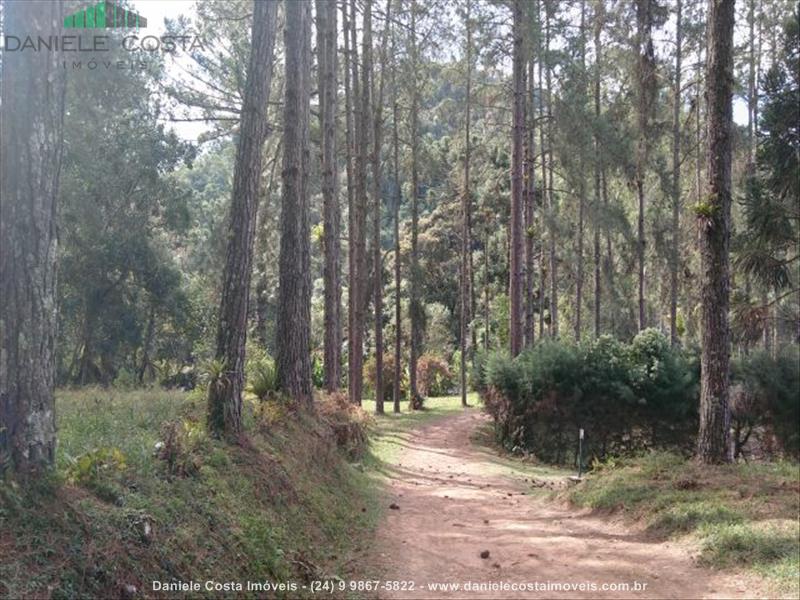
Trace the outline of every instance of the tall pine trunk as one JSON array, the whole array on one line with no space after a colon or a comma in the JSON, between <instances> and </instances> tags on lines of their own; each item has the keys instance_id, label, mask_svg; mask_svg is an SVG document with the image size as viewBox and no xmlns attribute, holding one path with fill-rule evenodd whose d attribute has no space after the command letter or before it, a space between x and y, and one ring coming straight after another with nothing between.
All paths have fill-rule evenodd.
<instances>
[{"instance_id":1,"label":"tall pine trunk","mask_svg":"<svg viewBox=\"0 0 800 600\"><path fill-rule=\"evenodd\" d=\"M584 274L584 250L586 199L586 184L584 174L584 153L581 149L579 163L579 190L578 227L576 248L577 258L575 297L575 318L574 329L575 341L581 341ZM585 78L586 72L585 58L586 54L585 0L582 0L580 16L580 57L581 73ZM582 85L580 98L583 106L584 103L584 90Z\"/></svg>"},{"instance_id":2,"label":"tall pine trunk","mask_svg":"<svg viewBox=\"0 0 800 600\"><path fill-rule=\"evenodd\" d=\"M523 254L523 194L524 190L523 171L524 156L523 151L523 142L525 134L525 74L524 39L523 30L525 25L523 0L513 0L513 104L511 186L509 302L509 332L511 357L516 356L521 351L523 344L522 296L524 259Z\"/></svg>"},{"instance_id":3,"label":"tall pine trunk","mask_svg":"<svg viewBox=\"0 0 800 600\"><path fill-rule=\"evenodd\" d=\"M56 314L57 202L62 151L65 80L57 52L4 52L2 70L2 97L0 103L0 247L0 478L7 465L23 479L39 474L53 465L56 441L55 409L54 405ZM9 32L27 31L32 37L60 35L64 7L61 2L11 2L4 5L4 31Z\"/></svg>"},{"instance_id":4,"label":"tall pine trunk","mask_svg":"<svg viewBox=\"0 0 800 600\"><path fill-rule=\"evenodd\" d=\"M413 409L421 408L421 397L418 390L417 375L417 364L421 346L423 333L424 307L419 297L419 281L421 277L418 248L419 194L419 83L418 79L419 59L419 52L417 36L417 13L418 9L416 0L412 0L409 37L411 45L412 93L410 114L411 136L411 176L412 180L411 217L411 265L409 282L410 286L410 314L411 336L409 366L410 392L410 404Z\"/></svg>"},{"instance_id":5,"label":"tall pine trunk","mask_svg":"<svg viewBox=\"0 0 800 600\"><path fill-rule=\"evenodd\" d=\"M672 161L672 248L670 264L670 337L672 345L676 345L678 341L677 322L678 286L678 276L680 260L680 246L681 242L680 227L681 186L680 177L680 123L681 89L682 49L682 0L677 0L676 6L675 63L675 73L673 85Z\"/></svg>"},{"instance_id":6,"label":"tall pine trunk","mask_svg":"<svg viewBox=\"0 0 800 600\"><path fill-rule=\"evenodd\" d=\"M529 13L526 22L528 34L526 49L527 63L526 116L525 163L525 222L524 226L525 248L525 280L524 303L525 316L524 341L525 346L532 346L535 341L535 299L534 295L535 283L535 247L534 243L536 191L535 186L535 118L534 104L533 100L535 87L535 67L533 51L534 14L529 5Z\"/></svg>"},{"instance_id":7,"label":"tall pine trunk","mask_svg":"<svg viewBox=\"0 0 800 600\"><path fill-rule=\"evenodd\" d=\"M399 176L399 118L398 91L395 73L396 69L396 61L392 69L392 134L393 156L393 173L395 192L393 211L394 239L394 280L395 286L394 295L395 329L393 386L393 413L400 413L402 371L402 318L401 295L401 278L402 274L400 244L400 207L402 200L402 188ZM392 56L396 58L394 25L391 21L386 27L391 27L392 43Z\"/></svg>"},{"instance_id":8,"label":"tall pine trunk","mask_svg":"<svg viewBox=\"0 0 800 600\"><path fill-rule=\"evenodd\" d=\"M547 182L549 262L550 276L550 336L557 339L559 335L558 290L558 261L556 249L557 223L557 205L554 193L553 123L552 102L552 73L550 52L552 5L550 0L544 0L545 26L545 45L543 57L545 64L546 129L547 137L547 168L546 172Z\"/></svg>"},{"instance_id":9,"label":"tall pine trunk","mask_svg":"<svg viewBox=\"0 0 800 600\"><path fill-rule=\"evenodd\" d=\"M369 121L366 113L369 108L369 74L361 71L361 82L359 76L356 25L356 0L350 0L350 65L352 72L352 105L354 110L353 121L353 153L355 162L353 172L354 191L349 213L349 242L350 262L349 285L349 348L348 371L349 399L354 404L360 405L362 400L363 380L363 343L366 290L366 211L367 195L366 168L369 139Z\"/></svg>"},{"instance_id":10,"label":"tall pine trunk","mask_svg":"<svg viewBox=\"0 0 800 600\"><path fill-rule=\"evenodd\" d=\"M467 356L467 340L469 323L471 315L471 284L472 280L471 269L471 196L470 179L471 143L470 136L471 114L472 54L472 39L471 0L467 0L465 19L466 38L465 43L466 87L464 131L465 150L461 212L462 214L460 288L460 380L461 402L462 406L467 406L467 376L466 372Z\"/></svg>"},{"instance_id":11,"label":"tall pine trunk","mask_svg":"<svg viewBox=\"0 0 800 600\"><path fill-rule=\"evenodd\" d=\"M735 16L733 0L708 0L708 50L706 66L706 103L708 112L707 191L705 202L697 208L701 265L701 296L702 306L701 329L701 372L700 424L697 448L698 459L705 463L719 463L729 460L729 434L730 418L728 402L729 379L730 337L728 318L730 287L729 260L731 217L732 104L733 84L733 33Z\"/></svg>"},{"instance_id":12,"label":"tall pine trunk","mask_svg":"<svg viewBox=\"0 0 800 600\"><path fill-rule=\"evenodd\" d=\"M645 278L645 180L649 164L651 124L651 119L655 104L656 94L656 74L655 57L652 33L654 14L653 0L636 0L637 37L637 106L638 138L637 142L635 184L638 204L637 219L637 244L636 248L638 292L638 330L646 328Z\"/></svg>"},{"instance_id":13,"label":"tall pine trunk","mask_svg":"<svg viewBox=\"0 0 800 600\"><path fill-rule=\"evenodd\" d=\"M308 180L310 167L309 146L311 34L311 0L296 0L285 4L286 20L284 32L285 56L284 143L282 179L282 207L280 225L281 236L280 244L276 358L277 375L280 388L299 402L309 406L312 401L311 363L310 354L310 315L311 293L310 263L309 200Z\"/></svg>"},{"instance_id":14,"label":"tall pine trunk","mask_svg":"<svg viewBox=\"0 0 800 600\"><path fill-rule=\"evenodd\" d=\"M594 196L593 200L594 226L593 252L594 256L594 338L600 337L601 328L601 313L602 291L601 269L602 265L601 246L601 234L600 217L602 213L601 204L601 168L602 155L600 133L601 105L601 73L602 57L601 34L604 16L603 0L595 0L594 23L594 43L595 57L593 91L595 124L594 139Z\"/></svg>"},{"instance_id":15,"label":"tall pine trunk","mask_svg":"<svg viewBox=\"0 0 800 600\"><path fill-rule=\"evenodd\" d=\"M268 133L267 112L271 79L277 15L277 1L254 3L251 49L239 128L231 205L228 229L228 240L216 343L216 359L220 362L222 370L209 385L207 425L212 434L235 440L242 433L242 404L248 308L258 202L261 192L263 146Z\"/></svg>"},{"instance_id":16,"label":"tall pine trunk","mask_svg":"<svg viewBox=\"0 0 800 600\"><path fill-rule=\"evenodd\" d=\"M318 79L320 106L321 152L324 236L323 234L324 262L324 382L326 391L331 392L338 390L341 382L341 345L342 341L341 318L341 271L340 256L341 210L339 205L336 148L337 108L338 85L337 78L338 68L337 45L337 16L336 3L332 1L316 0L317 26Z\"/></svg>"},{"instance_id":17,"label":"tall pine trunk","mask_svg":"<svg viewBox=\"0 0 800 600\"><path fill-rule=\"evenodd\" d=\"M536 4L536 16L538 29L537 40L537 52L539 56L538 71L538 81L539 93L538 110L542 181L541 190L540 232L541 230L539 249L539 280L540 284L539 303L539 332L540 338L544 338L545 330L545 302L547 298L547 255L545 251L545 232L550 237L550 232L546 231L547 219L547 213L549 209L549 192L547 184L547 163L548 159L545 142L546 137L546 112L544 104L544 65L546 58L542 43L542 20L543 0L538 0Z\"/></svg>"},{"instance_id":18,"label":"tall pine trunk","mask_svg":"<svg viewBox=\"0 0 800 600\"><path fill-rule=\"evenodd\" d=\"M384 82L388 36L388 25L391 18L391 0L387 0L386 11L386 22L381 44L380 65L380 77L377 91L373 93L374 104L373 147L371 156L373 197L373 298L375 317L374 327L376 367L376 389L375 393L376 413L383 414L384 410L383 353L383 292L381 230L381 208L382 204L381 191L382 187L381 162L381 152L383 125L383 106ZM371 22L372 0L367 0L364 14L369 16L369 28L365 27L365 49L371 46ZM372 63L367 61L365 56L365 69Z\"/></svg>"}]
</instances>

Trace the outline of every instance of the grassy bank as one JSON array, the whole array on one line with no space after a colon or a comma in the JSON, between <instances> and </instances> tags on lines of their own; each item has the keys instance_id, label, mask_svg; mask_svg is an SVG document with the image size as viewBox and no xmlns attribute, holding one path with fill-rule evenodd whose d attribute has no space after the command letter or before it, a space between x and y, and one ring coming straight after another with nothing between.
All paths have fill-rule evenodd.
<instances>
[{"instance_id":1,"label":"grassy bank","mask_svg":"<svg viewBox=\"0 0 800 600\"><path fill-rule=\"evenodd\" d=\"M618 512L639 523L652 535L661 538L688 536L697 546L700 563L712 567L738 569L746 567L766 578L778 594L798 597L800 591L800 466L789 462L739 464L709 467L698 465L671 454L656 453L639 458L607 463L594 471L585 481L567 492L568 498L577 505Z\"/></svg>"},{"instance_id":2,"label":"grassy bank","mask_svg":"<svg viewBox=\"0 0 800 600\"><path fill-rule=\"evenodd\" d=\"M275 404L265 412L248 402L246 409L247 442L240 447L229 447L207 437L203 427L204 400L200 395L154 390L122 392L98 388L57 394L59 441L56 475L30 493L10 484L0 484L0 597L153 597L152 581L300 581L348 573L349 552L370 533L379 513L374 482L339 449L332 428L317 416L289 412ZM214 595L204 590L184 595Z\"/></svg>"}]
</instances>

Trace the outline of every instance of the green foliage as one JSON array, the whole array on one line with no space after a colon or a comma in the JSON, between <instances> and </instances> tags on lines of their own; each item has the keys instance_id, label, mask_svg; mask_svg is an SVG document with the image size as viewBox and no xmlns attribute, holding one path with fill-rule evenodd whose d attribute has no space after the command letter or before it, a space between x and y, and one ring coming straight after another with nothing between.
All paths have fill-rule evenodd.
<instances>
[{"instance_id":1,"label":"green foliage","mask_svg":"<svg viewBox=\"0 0 800 600\"><path fill-rule=\"evenodd\" d=\"M455 383L454 377L446 360L438 356L427 353L420 356L417 365L417 383L419 392L423 396L444 396L451 392L454 387Z\"/></svg>"},{"instance_id":2,"label":"green foliage","mask_svg":"<svg viewBox=\"0 0 800 600\"><path fill-rule=\"evenodd\" d=\"M66 471L66 478L68 482L80 485L90 485L98 480L103 474L111 472L123 472L127 467L125 456L118 448L108 447L100 447L71 460L71 465Z\"/></svg>"},{"instance_id":3,"label":"green foliage","mask_svg":"<svg viewBox=\"0 0 800 600\"><path fill-rule=\"evenodd\" d=\"M274 397L278 394L279 385L276 367L274 360L268 354L264 353L260 356L248 359L246 371L246 380L247 390L255 395L260 400L264 401Z\"/></svg>"},{"instance_id":4,"label":"green foliage","mask_svg":"<svg viewBox=\"0 0 800 600\"><path fill-rule=\"evenodd\" d=\"M533 452L542 459L559 462L572 458L576 452L578 428L585 429L584 459L654 447L691 448L696 420L697 370L684 354L671 348L664 335L655 330L644 330L629 344L624 344L606 335L580 346L546 339L512 360L502 354L494 354L486 360L484 369L486 406L496 421L498 437L507 447Z\"/></svg>"},{"instance_id":5,"label":"green foliage","mask_svg":"<svg viewBox=\"0 0 800 600\"><path fill-rule=\"evenodd\" d=\"M732 364L732 377L731 406L735 432L737 436L758 427L767 427L775 436L783 453L796 459L800 456L800 433L796 424L800 421L800 398L797 393L800 388L800 358L797 348L788 348L774 358L768 352L758 351L736 358Z\"/></svg>"},{"instance_id":6,"label":"green foliage","mask_svg":"<svg viewBox=\"0 0 800 600\"><path fill-rule=\"evenodd\" d=\"M320 389L324 388L324 358L322 352L314 352L312 355L312 362L311 366L312 370L312 383L315 388Z\"/></svg>"}]
</instances>

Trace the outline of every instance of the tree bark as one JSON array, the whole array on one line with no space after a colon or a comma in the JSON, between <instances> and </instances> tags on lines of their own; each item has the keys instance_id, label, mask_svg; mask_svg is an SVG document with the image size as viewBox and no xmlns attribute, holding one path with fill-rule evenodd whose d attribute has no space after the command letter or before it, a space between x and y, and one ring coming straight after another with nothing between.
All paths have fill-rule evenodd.
<instances>
[{"instance_id":1,"label":"tree bark","mask_svg":"<svg viewBox=\"0 0 800 600\"><path fill-rule=\"evenodd\" d=\"M547 135L547 183L548 217L549 222L548 229L550 280L550 336L557 339L559 335L558 294L558 266L556 248L557 222L557 205L554 194L554 176L552 138L553 119L552 110L552 74L550 52L551 26L551 16L552 6L550 0L544 0L545 24L545 45L544 54L542 58L545 62L546 129Z\"/></svg>"},{"instance_id":2,"label":"tree bark","mask_svg":"<svg viewBox=\"0 0 800 600\"><path fill-rule=\"evenodd\" d=\"M601 330L601 312L602 292L601 269L602 262L600 237L601 231L600 221L601 209L601 160L602 162L600 131L601 107L601 71L602 57L601 34L605 15L604 10L603 0L595 0L594 29L594 46L595 54L594 77L594 114L595 118L594 147L595 156L594 165L594 241L593 245L594 263L594 337L599 338Z\"/></svg>"},{"instance_id":3,"label":"tree bark","mask_svg":"<svg viewBox=\"0 0 800 600\"><path fill-rule=\"evenodd\" d=\"M267 115L277 14L277 1L255 2L252 31L252 43L240 122L228 232L228 239L216 344L216 359L222 363L223 372L209 385L207 425L212 434L236 440L242 432L242 395L244 384L244 370L248 307L258 200L261 192L262 150L268 132Z\"/></svg>"},{"instance_id":4,"label":"tree bark","mask_svg":"<svg viewBox=\"0 0 800 600\"><path fill-rule=\"evenodd\" d=\"M8 466L22 479L36 477L53 465L56 441L54 394L55 376L57 216L57 203L62 152L65 81L64 72L59 66L59 52L5 52L3 56L0 110L0 198L0 393L0 476ZM60 35L63 18L62 2L11 2L4 5L4 32L28 32L32 37Z\"/></svg>"},{"instance_id":5,"label":"tree bark","mask_svg":"<svg viewBox=\"0 0 800 600\"><path fill-rule=\"evenodd\" d=\"M400 244L400 206L402 202L402 189L399 177L399 118L398 91L395 72L397 67L395 62L392 69L392 112L393 173L395 188L395 194L393 212L394 238L394 264L395 292L394 296L395 322L394 368L393 377L393 413L400 413L402 366L402 319L401 296L401 278L402 274ZM392 56L396 57L394 24L391 22L386 25L391 28L392 38Z\"/></svg>"},{"instance_id":6,"label":"tree bark","mask_svg":"<svg viewBox=\"0 0 800 600\"><path fill-rule=\"evenodd\" d=\"M350 42L352 81L354 142L353 151L355 162L353 173L354 192L349 217L350 284L349 295L349 310L350 324L349 335L348 390L351 403L360 405L362 400L363 380L363 341L366 286L366 205L367 201L366 178L367 147L369 143L369 122L365 114L369 107L369 91L368 86L369 74L362 73L362 82L359 81L359 75L356 28L356 0L350 0Z\"/></svg>"},{"instance_id":7,"label":"tree bark","mask_svg":"<svg viewBox=\"0 0 800 600\"><path fill-rule=\"evenodd\" d=\"M353 96L351 82L352 51L350 46L351 28L347 0L342 0L341 8L343 25L344 59L345 59L343 68L344 78L345 113L346 179L348 216L348 307L347 322L348 354L348 395L350 402L356 403L352 393L353 370L352 359L352 339L354 328L353 320L355 305L352 301L354 291L356 272L354 246L352 237L355 206L354 183L355 179L354 166L354 129Z\"/></svg>"},{"instance_id":8,"label":"tree bark","mask_svg":"<svg viewBox=\"0 0 800 600\"><path fill-rule=\"evenodd\" d=\"M462 406L467 406L467 382L466 369L467 341L471 310L471 299L470 286L472 278L471 273L471 199L470 178L471 142L470 137L471 115L472 47L471 0L467 0L466 5L465 24L466 36L465 43L466 89L464 131L465 149L461 213L462 212L460 292L460 380L461 402Z\"/></svg>"},{"instance_id":9,"label":"tree bark","mask_svg":"<svg viewBox=\"0 0 800 600\"><path fill-rule=\"evenodd\" d=\"M309 205L308 183L310 162L309 152L311 4L310 0L297 0L285 4L286 22L284 33L285 55L284 141L282 179L282 200L277 327L276 362L278 382L281 389L302 404L311 405L312 399L310 344L310 315L311 293L310 264Z\"/></svg>"},{"instance_id":10,"label":"tree bark","mask_svg":"<svg viewBox=\"0 0 800 600\"><path fill-rule=\"evenodd\" d=\"M638 203L637 224L637 269L638 291L638 330L643 330L646 326L645 281L645 200L644 183L649 162L651 119L656 97L656 73L654 48L652 34L654 6L652 0L636 0L637 38L637 99L638 139L637 143L635 185Z\"/></svg>"},{"instance_id":11,"label":"tree bark","mask_svg":"<svg viewBox=\"0 0 800 600\"><path fill-rule=\"evenodd\" d=\"M373 283L375 320L376 391L376 414L384 414L383 381L383 291L381 237L381 185L382 181L381 168L381 153L383 122L384 75L385 69L389 22L391 18L391 0L387 0L386 11L386 21L381 44L380 67L380 76L377 93L373 95L375 112L374 117L373 146L371 161L372 165L373 207L373 265L374 279ZM365 26L365 48L371 48L371 22L372 0L367 0L365 7L365 15L369 20L369 27ZM365 68L372 72L371 61L367 61L365 53Z\"/></svg>"},{"instance_id":12,"label":"tree bark","mask_svg":"<svg viewBox=\"0 0 800 600\"><path fill-rule=\"evenodd\" d=\"M412 89L411 107L410 111L412 196L411 201L411 246L410 299L409 303L411 334L409 365L410 399L411 408L416 409L422 407L417 381L417 365L423 335L422 326L424 308L419 298L419 281L421 277L418 249L419 191L419 171L418 167L419 141L419 83L418 79L419 61L419 52L417 36L417 14L418 8L416 0L412 0L410 26L411 49Z\"/></svg>"},{"instance_id":13,"label":"tree bark","mask_svg":"<svg viewBox=\"0 0 800 600\"><path fill-rule=\"evenodd\" d=\"M678 341L677 325L678 277L680 258L680 246L681 242L680 229L681 184L680 179L680 123L681 89L682 49L682 0L676 0L675 69L675 74L673 82L673 91L672 156L673 162L672 173L672 250L670 264L670 338L673 346L677 345Z\"/></svg>"},{"instance_id":14,"label":"tree bark","mask_svg":"<svg viewBox=\"0 0 800 600\"><path fill-rule=\"evenodd\" d=\"M528 347L532 346L535 340L535 300L534 296L535 282L535 247L534 243L536 191L535 186L535 113L533 100L535 87L535 67L533 51L533 34L535 25L533 12L528 4L529 13L526 18L527 34L527 40L525 52L527 58L526 119L525 164L525 204L524 208L525 220L524 228L525 250L525 280L524 303L525 318L524 337L524 345Z\"/></svg>"},{"instance_id":15,"label":"tree bark","mask_svg":"<svg viewBox=\"0 0 800 600\"><path fill-rule=\"evenodd\" d=\"M575 314L574 335L577 342L581 341L584 274L584 248L586 200L586 187L584 173L584 152L581 150L580 157L578 222L577 241L577 257L575 297ZM585 57L586 53L585 0L582 0L580 12L580 60L582 77L586 75ZM583 106L583 88L580 92Z\"/></svg>"},{"instance_id":16,"label":"tree bark","mask_svg":"<svg viewBox=\"0 0 800 600\"><path fill-rule=\"evenodd\" d=\"M337 108L338 84L337 79L338 66L337 47L337 16L336 3L332 1L316 0L318 71L318 91L320 103L321 150L323 207L324 293L324 384L327 392L338 391L341 381L341 347L342 341L341 318L341 269L340 258L341 210L339 205L336 148Z\"/></svg>"},{"instance_id":17,"label":"tree bark","mask_svg":"<svg viewBox=\"0 0 800 600\"><path fill-rule=\"evenodd\" d=\"M546 112L544 104L544 65L546 58L541 41L542 21L542 0L538 0L536 4L536 17L540 32L537 36L537 52L539 56L538 73L539 95L538 107L540 144L541 152L541 172L542 176L541 195L541 226L539 262L539 279L540 283L539 306L539 332L540 338L544 338L545 326L544 308L547 297L547 256L545 250L545 234L547 222L547 212L549 208L549 192L547 184L547 165L548 157L545 144L546 134ZM548 229L547 234L549 239L550 233Z\"/></svg>"},{"instance_id":18,"label":"tree bark","mask_svg":"<svg viewBox=\"0 0 800 600\"><path fill-rule=\"evenodd\" d=\"M735 15L733 0L708 0L708 51L706 67L706 99L708 118L707 191L705 203L698 207L699 245L701 261L702 339L700 418L697 451L699 460L705 463L718 463L729 461L730 414L728 405L730 338L728 318L730 289L729 260L731 213L732 100L733 88L733 34Z\"/></svg>"},{"instance_id":19,"label":"tree bark","mask_svg":"<svg viewBox=\"0 0 800 600\"><path fill-rule=\"evenodd\" d=\"M513 6L513 110L511 184L509 304L509 332L511 357L516 356L522 350L523 342L522 296L523 286L524 251L523 230L523 194L524 190L523 171L523 141L525 133L525 68L524 45L524 13L523 0L515 0Z\"/></svg>"}]
</instances>

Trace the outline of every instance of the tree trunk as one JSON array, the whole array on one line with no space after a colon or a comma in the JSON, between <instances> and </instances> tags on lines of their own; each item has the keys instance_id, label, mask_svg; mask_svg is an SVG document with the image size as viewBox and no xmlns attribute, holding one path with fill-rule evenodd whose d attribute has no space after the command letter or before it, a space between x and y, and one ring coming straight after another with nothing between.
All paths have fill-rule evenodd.
<instances>
[{"instance_id":1,"label":"tree trunk","mask_svg":"<svg viewBox=\"0 0 800 600\"><path fill-rule=\"evenodd\" d=\"M410 313L411 335L409 366L410 392L410 402L412 409L421 408L421 397L418 390L417 377L417 363L422 342L422 325L424 308L419 298L419 281L421 277L418 252L419 184L418 162L419 144L419 84L418 79L419 55L416 25L417 9L417 1L413 0L410 10L411 14L410 30L411 46L412 92L410 116L411 126L411 165L412 187L411 210L412 214L411 233L411 257L410 290Z\"/></svg>"},{"instance_id":2,"label":"tree trunk","mask_svg":"<svg viewBox=\"0 0 800 600\"><path fill-rule=\"evenodd\" d=\"M397 70L396 63L393 63L392 73L392 112L393 173L395 188L395 194L393 212L394 238L394 264L395 292L394 296L395 322L394 368L393 377L393 413L400 413L402 366L402 319L401 296L401 274L400 229L400 207L402 200L402 189L399 177L399 139L398 126L399 117L398 94L395 71ZM391 28L392 38L392 56L396 57L394 24L391 22L386 25Z\"/></svg>"},{"instance_id":3,"label":"tree trunk","mask_svg":"<svg viewBox=\"0 0 800 600\"><path fill-rule=\"evenodd\" d=\"M550 282L550 336L557 339L559 335L558 296L558 266L556 248L557 220L557 205L554 194L554 176L552 139L552 74L550 52L551 26L551 16L552 6L550 0L544 0L545 24L545 45L544 54L542 58L545 62L546 102L547 154L547 183L548 215L549 223L548 230L549 252Z\"/></svg>"},{"instance_id":4,"label":"tree trunk","mask_svg":"<svg viewBox=\"0 0 800 600\"><path fill-rule=\"evenodd\" d=\"M670 262L670 339L674 347L678 342L677 323L678 281L681 237L680 232L680 212L681 200L680 177L680 133L681 81L682 57L682 0L676 0L676 23L675 76L673 82L673 117L672 130L673 138L672 157L673 161L672 184L672 254Z\"/></svg>"},{"instance_id":5,"label":"tree trunk","mask_svg":"<svg viewBox=\"0 0 800 600\"><path fill-rule=\"evenodd\" d=\"M529 35L525 53L527 57L526 121L525 167L525 221L524 228L525 250L525 279L524 304L525 316L524 343L526 347L532 346L535 340L535 311L534 300L535 278L535 248L534 244L536 191L535 186L535 114L533 101L535 85L535 67L533 53L532 33L534 29L533 15L531 10L527 23Z\"/></svg>"},{"instance_id":6,"label":"tree trunk","mask_svg":"<svg viewBox=\"0 0 800 600\"><path fill-rule=\"evenodd\" d=\"M280 244L276 358L277 377L280 388L299 402L308 405L312 403L312 392L310 346L310 314L311 292L310 267L309 198L308 184L310 161L309 153L311 4L310 0L297 0L285 4L286 18L284 33L285 55L285 82L282 186L281 237Z\"/></svg>"},{"instance_id":7,"label":"tree trunk","mask_svg":"<svg viewBox=\"0 0 800 600\"><path fill-rule=\"evenodd\" d=\"M267 109L272 72L271 68L277 15L277 1L254 3L252 43L240 122L228 232L228 241L216 344L216 359L222 363L223 372L209 385L207 425L212 434L236 440L242 432L242 395L244 384L244 370L248 307L254 243L257 205L260 196L263 146L267 136Z\"/></svg>"},{"instance_id":8,"label":"tree trunk","mask_svg":"<svg viewBox=\"0 0 800 600\"><path fill-rule=\"evenodd\" d=\"M143 384L148 367L150 367L151 363L150 354L152 346L155 328L155 306L151 304L149 312L145 335L142 345L142 355L141 362L138 369L137 378L139 385Z\"/></svg>"},{"instance_id":9,"label":"tree trunk","mask_svg":"<svg viewBox=\"0 0 800 600\"><path fill-rule=\"evenodd\" d=\"M593 246L594 264L594 337L599 338L601 330L601 312L602 292L601 269L602 260L601 255L600 233L601 199L601 160L602 162L600 131L601 105L601 71L602 57L601 34L604 17L604 11L603 0L595 0L594 31L595 66L594 71L594 114L595 118L594 147L595 156L594 165L594 242Z\"/></svg>"},{"instance_id":10,"label":"tree trunk","mask_svg":"<svg viewBox=\"0 0 800 600\"><path fill-rule=\"evenodd\" d=\"M338 64L337 51L337 18L336 3L332 1L316 0L317 26L318 76L320 111L323 212L324 286L324 383L326 391L331 392L338 390L341 382L341 346L342 342L341 319L341 274L340 255L341 211L339 206L336 149L337 105L338 88L337 81Z\"/></svg>"},{"instance_id":11,"label":"tree trunk","mask_svg":"<svg viewBox=\"0 0 800 600\"><path fill-rule=\"evenodd\" d=\"M467 0L466 5L465 23L466 35L465 46L466 82L465 114L464 129L465 148L462 199L461 211L462 215L461 261L460 284L460 371L461 405L467 407L467 386L466 365L468 326L470 320L471 310L470 286L471 280L471 199L470 178L471 142L470 138L471 114L472 43L471 0Z\"/></svg>"},{"instance_id":12,"label":"tree trunk","mask_svg":"<svg viewBox=\"0 0 800 600\"><path fill-rule=\"evenodd\" d=\"M381 44L380 67L380 78L377 93L373 96L375 108L372 157L373 213L373 265L374 279L373 284L374 294L373 298L375 318L376 392L375 390L376 413L384 414L383 380L383 300L382 261L381 238L381 149L382 141L384 78L389 22L391 18L391 0L387 0L385 27ZM365 17L369 26L365 25L364 35L365 39L365 50L370 47L370 61L365 53L365 68L372 72L371 63L371 22L372 0L367 0L365 7Z\"/></svg>"},{"instance_id":13,"label":"tree trunk","mask_svg":"<svg viewBox=\"0 0 800 600\"><path fill-rule=\"evenodd\" d=\"M734 1L730 0L709 0L708 7L709 44L706 67L706 101L708 112L709 138L707 158L708 167L706 204L698 207L699 245L701 261L702 338L700 420L697 451L699 460L705 463L717 463L729 460L729 438L730 416L728 407L730 338L728 319L730 287L729 266L731 195L733 58Z\"/></svg>"},{"instance_id":14,"label":"tree trunk","mask_svg":"<svg viewBox=\"0 0 800 600\"><path fill-rule=\"evenodd\" d=\"M348 305L347 310L348 366L348 396L351 402L355 403L352 393L352 355L353 315L355 306L351 299L354 292L355 278L355 259L352 235L355 210L354 182L355 178L353 154L354 144L354 126L353 103L351 83L351 72L352 52L350 45L351 29L347 0L343 0L341 6L343 26L344 56L344 64L343 68L344 78L345 113L346 179L348 218Z\"/></svg>"},{"instance_id":15,"label":"tree trunk","mask_svg":"<svg viewBox=\"0 0 800 600\"><path fill-rule=\"evenodd\" d=\"M369 127L365 112L369 107L369 91L359 79L356 27L356 7L355 0L350 1L350 42L352 81L354 141L353 151L355 162L353 173L354 194L349 213L350 286L349 291L349 349L348 372L349 396L351 403L360 405L362 400L363 378L363 341L366 288L366 201L366 168ZM369 73L362 74L363 81L369 82Z\"/></svg>"},{"instance_id":16,"label":"tree trunk","mask_svg":"<svg viewBox=\"0 0 800 600\"><path fill-rule=\"evenodd\" d=\"M577 259L575 297L575 316L574 333L576 342L580 342L582 330L582 316L584 273L584 233L586 202L586 187L584 173L584 152L581 150L579 162L579 197L577 243ZM580 55L581 73L586 76L585 57L586 53L585 0L582 0L580 16ZM583 89L581 95L583 105Z\"/></svg>"},{"instance_id":17,"label":"tree trunk","mask_svg":"<svg viewBox=\"0 0 800 600\"><path fill-rule=\"evenodd\" d=\"M524 190L523 173L523 143L525 132L524 112L525 108L525 66L523 29L524 25L524 15L523 0L515 0L513 6L513 111L511 185L509 303L509 332L511 357L516 356L521 351L523 344L522 296L524 259L523 254L523 194Z\"/></svg>"},{"instance_id":18,"label":"tree trunk","mask_svg":"<svg viewBox=\"0 0 800 600\"><path fill-rule=\"evenodd\" d=\"M540 338L544 338L545 326L544 308L547 295L547 259L545 249L545 234L547 222L547 212L549 208L549 192L547 184L547 165L548 157L545 144L546 134L546 112L544 104L544 65L546 58L541 41L542 19L542 0L538 0L536 6L536 16L540 32L537 36L537 53L539 57L538 71L539 99L538 106L540 146L541 150L541 171L542 175L541 198L541 226L539 262L539 280L540 284L539 305L539 326ZM547 231L548 239L551 232Z\"/></svg>"},{"instance_id":19,"label":"tree trunk","mask_svg":"<svg viewBox=\"0 0 800 600\"><path fill-rule=\"evenodd\" d=\"M655 106L656 90L656 73L654 47L652 38L653 10L652 0L636 0L637 38L637 99L638 139L637 143L635 185L638 203L637 226L637 269L638 291L638 330L643 330L646 326L645 283L645 195L644 188L647 168L649 163L651 116Z\"/></svg>"},{"instance_id":20,"label":"tree trunk","mask_svg":"<svg viewBox=\"0 0 800 600\"><path fill-rule=\"evenodd\" d=\"M2 98L0 102L0 198L0 373L0 477L7 466L23 479L36 476L53 465L56 441L55 413L54 408L56 312L57 201L61 160L65 85L64 71L59 68L59 52L4 52L2 70ZM28 32L32 37L60 35L64 5L60 2L12 2L4 4L4 31L9 32Z\"/></svg>"}]
</instances>

